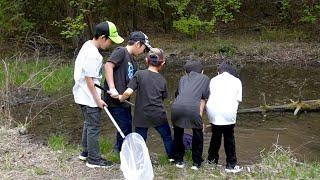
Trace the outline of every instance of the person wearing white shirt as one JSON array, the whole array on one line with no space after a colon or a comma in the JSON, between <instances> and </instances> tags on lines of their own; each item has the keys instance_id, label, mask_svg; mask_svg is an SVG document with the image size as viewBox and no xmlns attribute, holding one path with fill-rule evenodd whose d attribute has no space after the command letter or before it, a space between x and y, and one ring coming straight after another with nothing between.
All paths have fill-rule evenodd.
<instances>
[{"instance_id":1,"label":"person wearing white shirt","mask_svg":"<svg viewBox=\"0 0 320 180\"><path fill-rule=\"evenodd\" d=\"M242 84L239 78L237 78L236 71L230 62L226 61L219 65L218 70L218 75L212 78L209 85L210 93L206 106L207 115L211 124L212 131L212 135L208 152L208 159L209 163L218 164L219 156L219 151L221 144L221 139L223 134L224 140L224 145L226 156L226 172L238 172L242 170L237 164L236 150L235 146L234 129L236 121L237 111L239 103L242 101Z\"/></svg>"},{"instance_id":2,"label":"person wearing white shirt","mask_svg":"<svg viewBox=\"0 0 320 180\"><path fill-rule=\"evenodd\" d=\"M107 49L113 42L117 44L121 43L125 40L118 35L116 27L112 22L107 21L96 25L94 38L85 42L80 50L75 62L74 75L75 84L73 88L73 92L75 103L79 104L84 118L84 122L82 140L83 151L79 156L79 160L87 160L86 166L91 168L100 167L110 167L113 163L101 157L99 149L99 137L101 126L101 110L106 104L101 98L101 93L100 89L95 88L94 84L100 85L100 81L102 77L102 62L103 58L98 49Z\"/></svg>"}]
</instances>

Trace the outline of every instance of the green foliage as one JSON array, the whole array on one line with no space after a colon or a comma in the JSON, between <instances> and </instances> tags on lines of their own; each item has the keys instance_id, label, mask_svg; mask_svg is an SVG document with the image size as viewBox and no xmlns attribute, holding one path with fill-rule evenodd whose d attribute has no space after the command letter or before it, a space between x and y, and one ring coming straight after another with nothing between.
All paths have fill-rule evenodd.
<instances>
[{"instance_id":1,"label":"green foliage","mask_svg":"<svg viewBox=\"0 0 320 180\"><path fill-rule=\"evenodd\" d=\"M59 135L52 135L54 136L50 136L48 140L48 146L55 151L62 150L64 150L66 148L66 144L65 139L63 136Z\"/></svg>"},{"instance_id":2,"label":"green foliage","mask_svg":"<svg viewBox=\"0 0 320 180\"><path fill-rule=\"evenodd\" d=\"M0 0L0 21L1 27L0 29L1 37L17 37L22 36L29 31L34 29L35 25L34 23L27 19L24 10L23 12L24 1L14 0Z\"/></svg>"},{"instance_id":3,"label":"green foliage","mask_svg":"<svg viewBox=\"0 0 320 180\"><path fill-rule=\"evenodd\" d=\"M199 32L201 32L204 27L206 31L208 31L212 30L215 24L215 22L209 21L201 21L198 16L194 15L191 15L189 18L183 17L182 18L178 20L173 22L173 27L177 29L177 30L186 34L192 37L193 37Z\"/></svg>"},{"instance_id":4,"label":"green foliage","mask_svg":"<svg viewBox=\"0 0 320 180\"><path fill-rule=\"evenodd\" d=\"M310 7L309 5L305 4L303 6L303 13L301 18L300 19L301 22L310 23L315 23L317 19L317 16L313 14L320 13L320 1L319 4L314 7Z\"/></svg>"},{"instance_id":5,"label":"green foliage","mask_svg":"<svg viewBox=\"0 0 320 180\"><path fill-rule=\"evenodd\" d=\"M174 8L177 12L173 14L178 18L173 22L173 27L179 31L188 35L194 37L200 32L209 32L209 33L213 31L216 23L219 20L225 23L227 23L234 20L234 12L238 12L240 8L241 2L238 0L209 0L205 1L183 0L184 1L169 0L167 4Z\"/></svg>"},{"instance_id":6,"label":"green foliage","mask_svg":"<svg viewBox=\"0 0 320 180\"><path fill-rule=\"evenodd\" d=\"M88 24L84 23L84 19L83 14L81 14L74 18L68 17L60 22L56 21L53 22L53 25L55 25L61 28L62 28L62 31L60 33L62 36L63 37L67 39L78 37L82 34L87 25Z\"/></svg>"},{"instance_id":7,"label":"green foliage","mask_svg":"<svg viewBox=\"0 0 320 180\"><path fill-rule=\"evenodd\" d=\"M240 8L241 4L242 3L238 0L213 0L214 4L216 8L214 12L214 17L218 18L220 17L223 22L226 23L227 23L234 20L234 16L232 12L233 11L234 11L238 12Z\"/></svg>"},{"instance_id":8,"label":"green foliage","mask_svg":"<svg viewBox=\"0 0 320 180\"><path fill-rule=\"evenodd\" d=\"M291 19L289 11L291 7L290 4L290 0L281 0L280 3L281 3L281 7L280 8L281 12L279 14L281 20L285 21L289 22L287 21L291 21Z\"/></svg>"},{"instance_id":9,"label":"green foliage","mask_svg":"<svg viewBox=\"0 0 320 180\"><path fill-rule=\"evenodd\" d=\"M191 0L169 0L167 4L175 8L178 11L176 12L179 16L183 16L187 7L189 4Z\"/></svg>"},{"instance_id":10,"label":"green foliage","mask_svg":"<svg viewBox=\"0 0 320 180\"><path fill-rule=\"evenodd\" d=\"M220 43L222 44L218 44L217 47L217 51L222 54L224 54L228 56L233 56L236 52L236 47L233 46L233 45L225 43Z\"/></svg>"}]
</instances>

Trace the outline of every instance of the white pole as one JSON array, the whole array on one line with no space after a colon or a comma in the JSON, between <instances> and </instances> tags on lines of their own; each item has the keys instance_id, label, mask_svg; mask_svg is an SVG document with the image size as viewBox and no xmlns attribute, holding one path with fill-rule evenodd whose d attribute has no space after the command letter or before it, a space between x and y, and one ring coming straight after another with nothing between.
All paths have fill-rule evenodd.
<instances>
[{"instance_id":1,"label":"white pole","mask_svg":"<svg viewBox=\"0 0 320 180\"><path fill-rule=\"evenodd\" d=\"M104 109L113 123L116 128L122 137L123 138L125 138L125 135L124 134L114 119L111 114L108 110L106 106L104 106Z\"/></svg>"}]
</instances>

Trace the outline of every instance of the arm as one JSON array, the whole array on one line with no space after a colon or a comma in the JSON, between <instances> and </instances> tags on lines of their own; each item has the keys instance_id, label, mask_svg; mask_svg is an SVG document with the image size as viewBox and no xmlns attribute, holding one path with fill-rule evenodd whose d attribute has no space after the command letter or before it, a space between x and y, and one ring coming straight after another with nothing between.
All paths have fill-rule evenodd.
<instances>
[{"instance_id":1,"label":"arm","mask_svg":"<svg viewBox=\"0 0 320 180\"><path fill-rule=\"evenodd\" d=\"M115 87L113 73L113 69L115 66L115 64L111 62L107 62L104 67L105 69L105 73L106 81L108 85L111 97L116 98L118 98L119 93L117 91Z\"/></svg>"},{"instance_id":2,"label":"arm","mask_svg":"<svg viewBox=\"0 0 320 180\"><path fill-rule=\"evenodd\" d=\"M104 108L102 107L106 106L106 104L100 97L97 92L95 86L94 88L94 83L92 77L89 77L85 76L85 80L88 87L93 97L99 108Z\"/></svg>"},{"instance_id":3,"label":"arm","mask_svg":"<svg viewBox=\"0 0 320 180\"><path fill-rule=\"evenodd\" d=\"M200 113L201 119L203 117L203 113L205 106L206 101L203 99L201 99L200 102ZM206 126L204 122L202 120L203 127L202 132L206 133L205 132Z\"/></svg>"},{"instance_id":4,"label":"arm","mask_svg":"<svg viewBox=\"0 0 320 180\"><path fill-rule=\"evenodd\" d=\"M131 96L133 92L133 89L129 88L127 88L125 92L121 95L119 95L119 100L122 102Z\"/></svg>"},{"instance_id":5,"label":"arm","mask_svg":"<svg viewBox=\"0 0 320 180\"><path fill-rule=\"evenodd\" d=\"M202 117L203 116L203 112L205 107L205 103L206 103L204 99L201 99L200 102L200 116Z\"/></svg>"}]
</instances>

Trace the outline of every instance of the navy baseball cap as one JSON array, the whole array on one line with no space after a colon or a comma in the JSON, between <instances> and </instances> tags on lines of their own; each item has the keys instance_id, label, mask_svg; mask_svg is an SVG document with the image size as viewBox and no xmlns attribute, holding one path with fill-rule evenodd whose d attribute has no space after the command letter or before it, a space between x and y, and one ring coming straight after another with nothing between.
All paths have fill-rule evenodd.
<instances>
[{"instance_id":1,"label":"navy baseball cap","mask_svg":"<svg viewBox=\"0 0 320 180\"><path fill-rule=\"evenodd\" d=\"M149 52L152 47L149 40L148 36L144 33L140 31L135 31L131 33L129 37L129 40L135 41L139 41L144 44L145 44L147 52Z\"/></svg>"}]
</instances>

